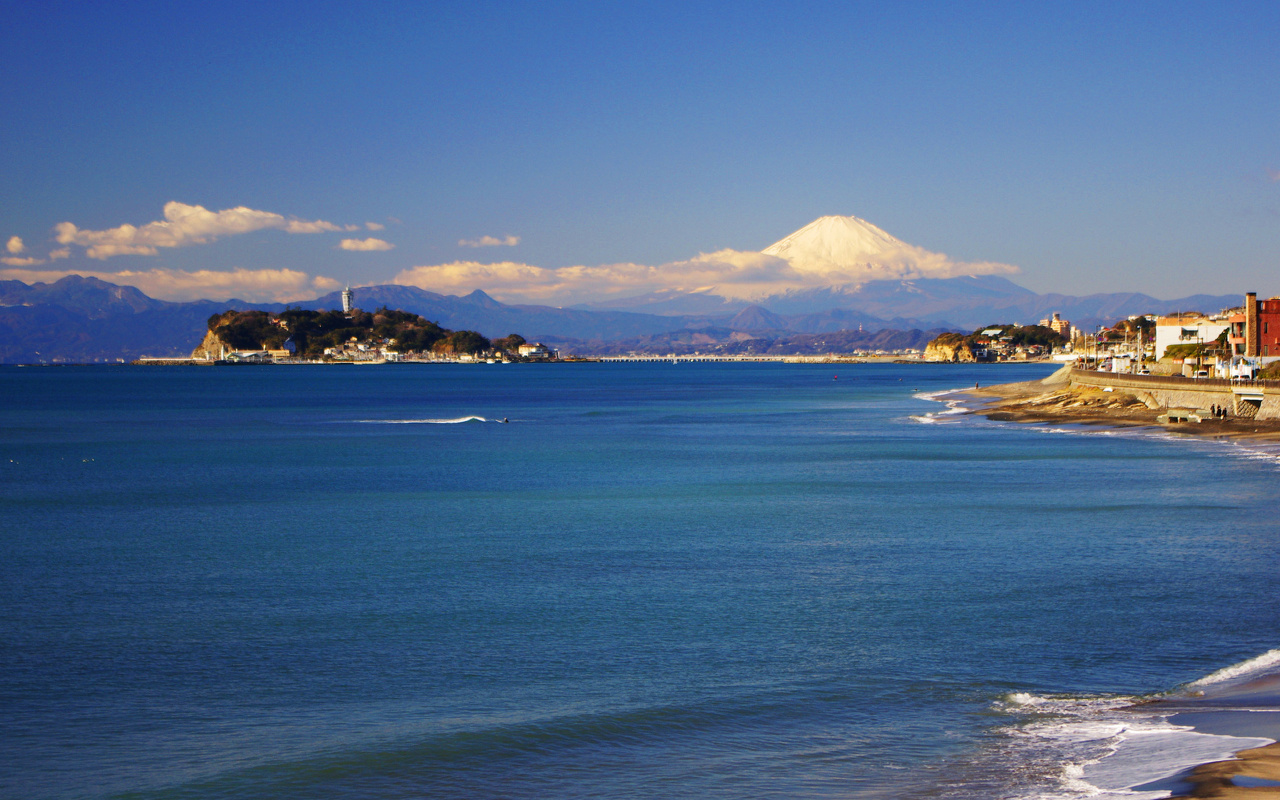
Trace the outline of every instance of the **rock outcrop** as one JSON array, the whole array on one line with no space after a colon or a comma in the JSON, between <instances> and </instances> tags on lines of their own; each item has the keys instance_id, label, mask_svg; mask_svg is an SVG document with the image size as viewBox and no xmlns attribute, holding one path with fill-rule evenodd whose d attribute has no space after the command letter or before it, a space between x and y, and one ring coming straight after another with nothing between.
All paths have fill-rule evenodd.
<instances>
[{"instance_id":1,"label":"rock outcrop","mask_svg":"<svg viewBox=\"0 0 1280 800\"><path fill-rule=\"evenodd\" d=\"M221 340L213 330L206 332L204 339L192 352L190 358L194 360L208 361L221 360L234 349Z\"/></svg>"},{"instance_id":2,"label":"rock outcrop","mask_svg":"<svg viewBox=\"0 0 1280 800\"><path fill-rule=\"evenodd\" d=\"M973 362L977 360L971 344L966 336L956 333L944 333L933 340L927 345L924 355L925 361L938 362Z\"/></svg>"}]
</instances>

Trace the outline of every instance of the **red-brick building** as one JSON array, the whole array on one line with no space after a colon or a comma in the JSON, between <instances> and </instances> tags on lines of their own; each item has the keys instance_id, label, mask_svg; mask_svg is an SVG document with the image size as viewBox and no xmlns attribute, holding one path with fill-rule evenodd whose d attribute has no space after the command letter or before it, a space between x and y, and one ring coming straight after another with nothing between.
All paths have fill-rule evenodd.
<instances>
[{"instance_id":1,"label":"red-brick building","mask_svg":"<svg viewBox=\"0 0 1280 800\"><path fill-rule=\"evenodd\" d=\"M1229 342L1231 343L1233 354L1272 360L1280 359L1280 296L1258 301L1256 293L1246 293L1242 313L1233 314L1230 318Z\"/></svg>"}]
</instances>

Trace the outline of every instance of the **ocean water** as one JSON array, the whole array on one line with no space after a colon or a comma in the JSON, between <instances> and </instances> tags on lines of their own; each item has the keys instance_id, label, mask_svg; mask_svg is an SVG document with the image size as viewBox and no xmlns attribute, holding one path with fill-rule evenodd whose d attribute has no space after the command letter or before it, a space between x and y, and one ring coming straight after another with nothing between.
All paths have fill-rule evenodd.
<instances>
[{"instance_id":1,"label":"ocean water","mask_svg":"<svg viewBox=\"0 0 1280 800\"><path fill-rule=\"evenodd\" d=\"M1030 798L1166 797L1180 768L1267 740L1196 731L1154 706L1127 710L1134 700L1204 690L1275 670L1280 659L1280 541L1273 505L1280 461L1265 449L1136 433L1003 424L947 412L948 389L1047 376L1047 366L615 364L242 368L0 368L0 796L8 798Z\"/></svg>"}]
</instances>

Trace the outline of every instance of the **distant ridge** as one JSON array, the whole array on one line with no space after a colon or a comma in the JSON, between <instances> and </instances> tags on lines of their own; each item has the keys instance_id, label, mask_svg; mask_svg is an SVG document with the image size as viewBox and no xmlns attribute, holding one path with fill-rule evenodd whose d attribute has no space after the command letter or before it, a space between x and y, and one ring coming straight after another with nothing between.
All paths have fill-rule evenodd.
<instances>
[{"instance_id":1,"label":"distant ridge","mask_svg":"<svg viewBox=\"0 0 1280 800\"><path fill-rule=\"evenodd\" d=\"M870 282L854 290L837 287L782 294L758 304L718 305L702 297L705 307L724 309L718 313L655 314L637 310L568 308L505 304L478 290L461 297L434 293L412 286L384 285L355 288L356 306L370 310L384 305L419 314L452 329L476 330L491 338L517 333L531 339L603 343L624 341L677 342L688 336L704 343L767 334L773 338L844 331L854 334L972 329L995 322L1033 323L1056 310L1084 329L1134 314L1193 310L1214 311L1239 304L1240 295L1199 295L1164 302L1140 293L1097 294L1084 297L1036 294L998 275L957 278ZM203 338L209 316L231 309L284 310L285 304L205 300L183 303L153 299L135 288L73 275L49 284L0 281L0 363L81 362L128 360L142 356L183 357ZM341 298L337 292L293 305L310 309L340 308ZM786 345L808 346L797 339Z\"/></svg>"}]
</instances>

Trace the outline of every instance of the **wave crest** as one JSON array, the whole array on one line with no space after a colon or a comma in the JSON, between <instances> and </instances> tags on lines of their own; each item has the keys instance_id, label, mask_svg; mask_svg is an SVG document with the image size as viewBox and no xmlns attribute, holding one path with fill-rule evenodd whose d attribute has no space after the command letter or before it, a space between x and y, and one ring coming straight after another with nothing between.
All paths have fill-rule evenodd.
<instances>
[{"instance_id":1,"label":"wave crest","mask_svg":"<svg viewBox=\"0 0 1280 800\"><path fill-rule=\"evenodd\" d=\"M355 420L355 422L365 424L457 424L471 422L488 422L495 421L479 416L472 415L463 417L448 419L437 419L433 418L415 419L377 419Z\"/></svg>"},{"instance_id":2,"label":"wave crest","mask_svg":"<svg viewBox=\"0 0 1280 800\"><path fill-rule=\"evenodd\" d=\"M1192 682L1187 686L1198 688L1223 683L1247 676L1255 675L1274 670L1275 665L1280 665L1280 647L1239 663L1216 671L1204 677Z\"/></svg>"}]
</instances>

